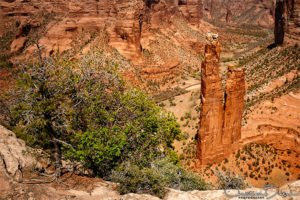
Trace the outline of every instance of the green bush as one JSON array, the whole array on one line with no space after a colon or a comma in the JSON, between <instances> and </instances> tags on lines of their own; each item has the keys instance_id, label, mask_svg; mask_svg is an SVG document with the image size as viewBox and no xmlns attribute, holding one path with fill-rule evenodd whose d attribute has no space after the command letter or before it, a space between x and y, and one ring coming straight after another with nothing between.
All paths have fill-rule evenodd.
<instances>
[{"instance_id":1,"label":"green bush","mask_svg":"<svg viewBox=\"0 0 300 200\"><path fill-rule=\"evenodd\" d=\"M108 177L114 169L123 163L128 162L141 168L149 168L152 161L162 158L167 157L175 163L179 160L172 146L173 140L179 136L180 132L179 125L173 115L165 111L143 93L136 89L129 88L120 75L118 69L118 64L100 52L95 52L84 57L79 62L71 62L67 59L57 58L42 59L40 63L34 63L22 68L15 94L17 101L11 108L15 130L18 136L24 139L28 145L41 147L59 156L55 158L55 163L61 163L60 158L64 155L68 158L82 162L84 166L93 170L94 174L103 177Z\"/></svg>"},{"instance_id":2,"label":"green bush","mask_svg":"<svg viewBox=\"0 0 300 200\"><path fill-rule=\"evenodd\" d=\"M116 98L109 103L114 105L113 101L119 101L117 114L113 109L106 114L113 125L108 124L101 127L91 128L86 132L76 134L73 141L75 148L70 154L85 163L87 167L93 169L96 174L103 176L108 175L113 168L122 162L129 161L141 167L148 166L150 162L162 156L168 156L178 161L178 157L173 153L172 144L173 140L180 134L179 126L176 122L174 116L167 113L162 110L151 101L143 94L136 90L125 91L118 100Z\"/></svg>"}]
</instances>

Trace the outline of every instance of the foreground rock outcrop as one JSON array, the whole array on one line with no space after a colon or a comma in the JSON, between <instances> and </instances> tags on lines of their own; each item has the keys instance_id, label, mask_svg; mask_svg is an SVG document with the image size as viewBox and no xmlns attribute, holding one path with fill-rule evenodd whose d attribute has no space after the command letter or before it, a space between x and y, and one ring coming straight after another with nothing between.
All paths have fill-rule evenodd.
<instances>
[{"instance_id":1,"label":"foreground rock outcrop","mask_svg":"<svg viewBox=\"0 0 300 200\"><path fill-rule=\"evenodd\" d=\"M30 199L57 200L67 199L82 200L91 200L95 199L108 200L159 200L160 198L146 194L132 194L121 195L116 190L116 184L114 183L107 182L97 178L92 178L70 175L63 176L61 180L64 184L53 183L43 184L28 184L25 182L14 180L12 176L17 170L26 170L22 167L31 166L33 159L29 155L25 153L27 147L25 146L23 141L15 137L14 133L0 126L0 151L1 155L0 170L0 199L5 200L9 199L14 200L26 200ZM238 199L242 196L237 193L245 194L251 192L251 194L262 192L264 192L264 189L254 188L247 188L249 189L238 191L233 189L227 192L235 197L227 196L224 190L190 191L186 192L172 189L168 189L166 196L162 199L167 200L217 200ZM271 199L280 200L297 200L300 196L300 181L281 187L279 191L287 192L285 197L276 194L276 189L268 190L269 195L276 195ZM32 171L27 171L26 178L33 177ZM291 189L293 193L289 193Z\"/></svg>"},{"instance_id":2,"label":"foreground rock outcrop","mask_svg":"<svg viewBox=\"0 0 300 200\"><path fill-rule=\"evenodd\" d=\"M0 125L0 163L2 164L1 171L2 174L6 173L8 175L18 180L22 178L22 172L24 169L29 167L33 165L35 161L34 160L31 156L26 153L27 152L27 148L24 141L16 138L15 134L7 129Z\"/></svg>"},{"instance_id":3,"label":"foreground rock outcrop","mask_svg":"<svg viewBox=\"0 0 300 200\"><path fill-rule=\"evenodd\" d=\"M5 197L9 196L10 192L13 191L13 182L22 182L23 174L23 170L30 167L34 164L34 159L25 152L27 152L27 148L24 141L16 138L15 134L7 129L0 125L0 199L8 199Z\"/></svg>"},{"instance_id":4,"label":"foreground rock outcrop","mask_svg":"<svg viewBox=\"0 0 300 200\"><path fill-rule=\"evenodd\" d=\"M202 102L200 121L200 129L198 135L198 157L202 165L210 163L220 162L228 156L233 149L237 148L241 137L241 126L244 107L245 85L245 72L241 69L236 69L233 67L229 67L225 94L222 87L222 81L220 77L219 63L220 59L220 44L218 41L214 41L210 44L206 45L205 52L205 59L201 67L202 72L201 83L201 104Z\"/></svg>"}]
</instances>

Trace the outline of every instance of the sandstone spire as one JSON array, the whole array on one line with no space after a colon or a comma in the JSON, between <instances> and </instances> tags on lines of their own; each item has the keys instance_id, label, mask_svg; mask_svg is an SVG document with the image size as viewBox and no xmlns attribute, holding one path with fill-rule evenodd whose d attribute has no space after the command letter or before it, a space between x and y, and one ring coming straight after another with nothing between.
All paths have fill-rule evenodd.
<instances>
[{"instance_id":1,"label":"sandstone spire","mask_svg":"<svg viewBox=\"0 0 300 200\"><path fill-rule=\"evenodd\" d=\"M242 119L244 108L245 84L245 74L244 70L233 67L228 67L228 75L226 83L225 104L224 122L222 140L222 144L226 145L230 145L240 140L241 136L241 127Z\"/></svg>"},{"instance_id":2,"label":"sandstone spire","mask_svg":"<svg viewBox=\"0 0 300 200\"><path fill-rule=\"evenodd\" d=\"M220 57L221 46L217 39L217 34L208 33L207 37L210 43L205 46L205 59L202 64L201 68L202 72L201 83L201 103L200 128L198 134L198 157L202 165L210 163L220 162L230 154L233 150L237 148L241 137L241 124L244 107L245 85L245 74L244 70L232 67L229 67L228 72L228 78L226 84L226 92L224 93L222 86L222 81L220 77L219 63Z\"/></svg>"},{"instance_id":3,"label":"sandstone spire","mask_svg":"<svg viewBox=\"0 0 300 200\"><path fill-rule=\"evenodd\" d=\"M221 44L217 41L210 44L206 45L205 50L205 59L201 67L202 74L201 85L201 99L202 105L201 109L200 126L200 131L198 135L198 155L201 160L209 161L211 157L215 156L217 147L221 145L222 137L223 116L224 114L223 104L224 92L223 94L221 79L219 73L220 73L219 68L220 52L221 50L220 45Z\"/></svg>"}]
</instances>

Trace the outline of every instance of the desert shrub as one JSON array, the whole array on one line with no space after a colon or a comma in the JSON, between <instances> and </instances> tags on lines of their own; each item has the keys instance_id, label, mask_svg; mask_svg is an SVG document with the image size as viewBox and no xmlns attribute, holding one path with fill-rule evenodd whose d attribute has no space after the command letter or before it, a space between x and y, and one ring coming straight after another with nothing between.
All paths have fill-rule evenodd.
<instances>
[{"instance_id":1,"label":"desert shrub","mask_svg":"<svg viewBox=\"0 0 300 200\"><path fill-rule=\"evenodd\" d=\"M1 54L0 57L0 70L3 69L9 69L13 67L13 64L9 61L10 55L5 54Z\"/></svg>"},{"instance_id":2,"label":"desert shrub","mask_svg":"<svg viewBox=\"0 0 300 200\"><path fill-rule=\"evenodd\" d=\"M218 189L245 189L247 185L244 181L242 177L240 177L237 175L233 175L233 174L229 172L223 173L217 170L216 175L218 179Z\"/></svg>"},{"instance_id":3,"label":"desert shrub","mask_svg":"<svg viewBox=\"0 0 300 200\"><path fill-rule=\"evenodd\" d=\"M145 168L140 168L139 166L132 164L128 162L124 163L120 166L114 170L111 176L111 180L120 183L119 190L121 194L130 193L130 192L139 193L147 193L163 197L166 191L166 187L178 189L186 191L191 190L203 190L209 187L200 177L190 172L188 172L183 169L166 158L161 160L157 160L152 162L150 166Z\"/></svg>"},{"instance_id":4,"label":"desert shrub","mask_svg":"<svg viewBox=\"0 0 300 200\"><path fill-rule=\"evenodd\" d=\"M141 168L136 165L131 164L129 163L125 163L112 173L111 177L113 181L120 183L120 185L118 189L121 194L132 193L132 192L137 193L146 193L156 195L160 197L164 197L165 193L166 180L162 179L164 178L154 170L150 168Z\"/></svg>"},{"instance_id":5,"label":"desert shrub","mask_svg":"<svg viewBox=\"0 0 300 200\"><path fill-rule=\"evenodd\" d=\"M191 112L187 112L184 114L184 118L187 119L191 119L192 117L191 116Z\"/></svg>"}]
</instances>

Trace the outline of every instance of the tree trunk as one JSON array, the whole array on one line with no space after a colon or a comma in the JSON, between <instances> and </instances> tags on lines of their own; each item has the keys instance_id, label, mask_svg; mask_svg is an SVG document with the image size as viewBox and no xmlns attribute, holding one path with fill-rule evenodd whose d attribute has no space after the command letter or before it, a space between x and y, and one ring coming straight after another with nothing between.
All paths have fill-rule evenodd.
<instances>
[{"instance_id":1,"label":"tree trunk","mask_svg":"<svg viewBox=\"0 0 300 200\"><path fill-rule=\"evenodd\" d=\"M55 161L55 177L56 179L60 178L61 174L62 162L61 145L55 140L55 138L52 139L54 149L52 150L54 151L53 154Z\"/></svg>"}]
</instances>

